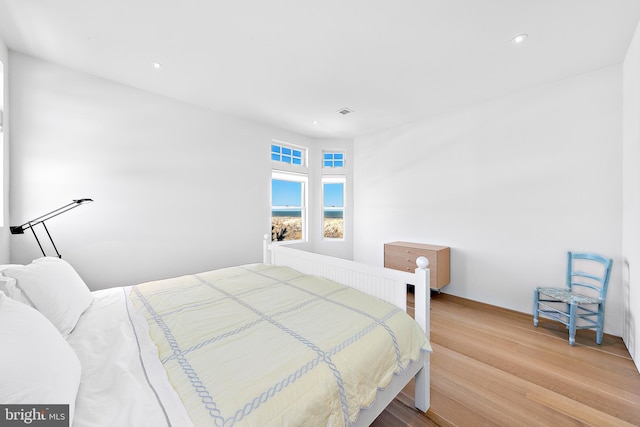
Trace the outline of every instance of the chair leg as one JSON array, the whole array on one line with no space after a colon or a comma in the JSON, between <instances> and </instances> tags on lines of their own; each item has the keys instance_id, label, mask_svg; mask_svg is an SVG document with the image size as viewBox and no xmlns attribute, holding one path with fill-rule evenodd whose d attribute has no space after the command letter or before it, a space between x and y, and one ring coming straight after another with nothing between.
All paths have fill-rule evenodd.
<instances>
[{"instance_id":1,"label":"chair leg","mask_svg":"<svg viewBox=\"0 0 640 427\"><path fill-rule=\"evenodd\" d=\"M603 334L604 312L604 304L600 303L598 306L597 328L596 342L599 346L602 342Z\"/></svg>"},{"instance_id":2,"label":"chair leg","mask_svg":"<svg viewBox=\"0 0 640 427\"><path fill-rule=\"evenodd\" d=\"M569 344L573 346L575 343L576 328L577 306L574 304L570 304L570 310L569 308L570 313L569 332Z\"/></svg>"},{"instance_id":3,"label":"chair leg","mask_svg":"<svg viewBox=\"0 0 640 427\"><path fill-rule=\"evenodd\" d=\"M539 294L538 289L534 289L534 312L533 323L534 327L538 327L539 309Z\"/></svg>"}]
</instances>

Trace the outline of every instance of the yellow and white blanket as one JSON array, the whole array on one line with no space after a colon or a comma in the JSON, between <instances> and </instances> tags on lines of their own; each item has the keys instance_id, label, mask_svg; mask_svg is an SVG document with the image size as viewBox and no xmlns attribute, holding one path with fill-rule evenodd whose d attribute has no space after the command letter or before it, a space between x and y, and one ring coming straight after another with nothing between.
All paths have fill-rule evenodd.
<instances>
[{"instance_id":1,"label":"yellow and white blanket","mask_svg":"<svg viewBox=\"0 0 640 427\"><path fill-rule=\"evenodd\" d=\"M304 275L292 269L262 264L251 264L133 286L130 296L132 303L148 322L150 333L169 378L182 400L196 426L348 426L356 421L361 408L370 406L374 402L378 388L386 388L394 374L400 373L424 351L430 350L428 340L416 322L400 309L376 298L322 278Z\"/></svg>"}]
</instances>

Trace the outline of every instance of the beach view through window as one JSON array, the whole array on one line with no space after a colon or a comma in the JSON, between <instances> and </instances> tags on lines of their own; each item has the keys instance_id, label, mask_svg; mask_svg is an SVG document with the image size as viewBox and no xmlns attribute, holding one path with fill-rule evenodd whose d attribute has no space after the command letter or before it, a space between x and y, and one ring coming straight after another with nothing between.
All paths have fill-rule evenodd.
<instances>
[{"instance_id":1,"label":"beach view through window","mask_svg":"<svg viewBox=\"0 0 640 427\"><path fill-rule=\"evenodd\" d=\"M324 238L344 238L344 182L325 182L323 185L323 226L324 230L323 234Z\"/></svg>"},{"instance_id":2,"label":"beach view through window","mask_svg":"<svg viewBox=\"0 0 640 427\"><path fill-rule=\"evenodd\" d=\"M302 240L303 236L303 218L304 208L303 204L304 196L304 182L272 179L272 241Z\"/></svg>"},{"instance_id":3,"label":"beach view through window","mask_svg":"<svg viewBox=\"0 0 640 427\"><path fill-rule=\"evenodd\" d=\"M290 241L303 240L305 236L306 217L305 192L306 180L299 180L279 179L283 174L279 174L277 178L272 178L271 197L271 205L272 241ZM322 205L323 238L330 239L344 239L344 222L345 184L343 179L330 178L326 179L323 178L322 189L323 207Z\"/></svg>"}]
</instances>

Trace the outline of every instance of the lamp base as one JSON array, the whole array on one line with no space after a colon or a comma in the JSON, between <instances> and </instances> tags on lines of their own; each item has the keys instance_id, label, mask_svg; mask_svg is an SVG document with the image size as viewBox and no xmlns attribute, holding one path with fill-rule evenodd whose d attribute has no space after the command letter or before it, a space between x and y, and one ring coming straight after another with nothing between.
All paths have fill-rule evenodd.
<instances>
[{"instance_id":1,"label":"lamp base","mask_svg":"<svg viewBox=\"0 0 640 427\"><path fill-rule=\"evenodd\" d=\"M10 230L11 234L24 234L24 229L21 227L23 226L10 226Z\"/></svg>"}]
</instances>

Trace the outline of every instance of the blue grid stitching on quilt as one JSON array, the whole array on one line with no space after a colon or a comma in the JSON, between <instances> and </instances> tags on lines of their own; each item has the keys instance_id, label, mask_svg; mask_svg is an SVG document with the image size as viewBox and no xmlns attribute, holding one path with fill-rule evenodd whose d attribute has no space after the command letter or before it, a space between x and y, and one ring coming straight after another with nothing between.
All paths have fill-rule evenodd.
<instances>
[{"instance_id":1,"label":"blue grid stitching on quilt","mask_svg":"<svg viewBox=\"0 0 640 427\"><path fill-rule=\"evenodd\" d=\"M307 339L274 319L261 311L224 290L205 280L196 274L195 276L204 283L216 290L232 297L235 302L254 312L256 314L316 352L321 360L326 363L329 368L332 372L337 384L342 413L345 425L349 424L349 414L344 385L341 374L329 356L321 349L316 345ZM258 407L261 402L254 400L243 405L243 409L236 412L231 420L233 420L230 425L240 420L254 409ZM267 401L270 396L264 396Z\"/></svg>"},{"instance_id":2,"label":"blue grid stitching on quilt","mask_svg":"<svg viewBox=\"0 0 640 427\"><path fill-rule=\"evenodd\" d=\"M185 350L183 350L181 354L187 354L219 341L225 338L233 336L250 328L266 320L260 318L236 329L208 339L197 344ZM281 311L273 314L272 317L277 317L292 312L312 303L313 302L319 300L318 296ZM162 360L162 363L175 359L178 356L174 354ZM342 291L345 289L337 289L326 295L331 295ZM248 293L246 292L241 292L236 296L245 295ZM176 311L170 311L164 314L166 315L174 313ZM197 304L189 307L195 307L203 304ZM229 299L231 298L226 296L222 299Z\"/></svg>"},{"instance_id":3,"label":"blue grid stitching on quilt","mask_svg":"<svg viewBox=\"0 0 640 427\"><path fill-rule=\"evenodd\" d=\"M300 377L314 368L321 360L323 356L318 356L308 362L284 379L269 388L253 399L234 415L234 419L241 420L244 415L243 412L248 409L259 407L261 403L265 402L271 397L285 388L290 384L294 383ZM378 326L378 322L374 321L365 328L355 334L331 349L327 354L333 356L355 342L359 339ZM386 321L401 309L395 308L382 318ZM403 369L400 374L405 370Z\"/></svg>"},{"instance_id":4,"label":"blue grid stitching on quilt","mask_svg":"<svg viewBox=\"0 0 640 427\"><path fill-rule=\"evenodd\" d=\"M258 319L231 331L225 333L211 338L201 342L185 350L182 350L179 354L175 353L168 357L162 360L162 363L175 359L200 349L205 346L216 342L225 338L233 336L254 326L259 323L263 322L265 319Z\"/></svg>"},{"instance_id":5,"label":"blue grid stitching on quilt","mask_svg":"<svg viewBox=\"0 0 640 427\"><path fill-rule=\"evenodd\" d=\"M223 301L229 299L228 295L223 297L217 298L210 300L195 303L187 304L175 309L164 312L162 316L166 316L181 312L185 310L196 308ZM250 294L272 286L273 285L265 285L265 286L254 288L239 292L236 296L242 296ZM197 286L201 287L204 285L200 282Z\"/></svg>"},{"instance_id":6,"label":"blue grid stitching on quilt","mask_svg":"<svg viewBox=\"0 0 640 427\"><path fill-rule=\"evenodd\" d=\"M343 343L339 344L329 351L329 353L332 357L335 353L336 354L356 341L361 338L372 330L379 325L378 319L373 319L375 320L365 328L355 334L351 337L347 338ZM381 317L380 321L385 321L387 320L397 313L403 311L396 307L382 318ZM400 372L403 372L405 368L401 368Z\"/></svg>"},{"instance_id":7,"label":"blue grid stitching on quilt","mask_svg":"<svg viewBox=\"0 0 640 427\"><path fill-rule=\"evenodd\" d=\"M195 370L190 364L182 353L178 344L170 329L159 314L155 312L152 306L138 288L134 286L133 290L146 308L154 321L163 332L167 341L175 354L180 355L178 358L178 363L190 382L210 416L214 418L216 425L224 425L224 418L220 416L220 411L212 397L204 384L199 378Z\"/></svg>"},{"instance_id":8,"label":"blue grid stitching on quilt","mask_svg":"<svg viewBox=\"0 0 640 427\"><path fill-rule=\"evenodd\" d=\"M160 296L166 294L173 294L177 293L175 288L168 287L170 288L166 288L158 290L151 290L147 292L147 296ZM202 283L194 283L194 284L183 286L179 288L179 292L181 292L185 290L202 287Z\"/></svg>"},{"instance_id":9,"label":"blue grid stitching on quilt","mask_svg":"<svg viewBox=\"0 0 640 427\"><path fill-rule=\"evenodd\" d=\"M294 383L298 379L318 365L321 360L323 360L323 356L319 355L314 359L308 362L300 368L253 399L242 407L242 409L237 410L233 418L234 422L239 421L245 416L249 414L253 409L257 409L261 404L266 402L277 393L281 391L289 385Z\"/></svg>"},{"instance_id":10,"label":"blue grid stitching on quilt","mask_svg":"<svg viewBox=\"0 0 640 427\"><path fill-rule=\"evenodd\" d=\"M401 358L401 352L394 331L383 321L368 313L340 302L329 299L322 295L317 294L303 287L295 285L286 281L274 278L256 271L255 274L256 274L273 279L284 285L289 286L324 300L328 302L342 307L374 320L387 331L392 341L396 357L398 368L402 373L408 366L403 366ZM289 279L290 281L304 276L300 276L295 278ZM397 309L394 313L401 310Z\"/></svg>"}]
</instances>

